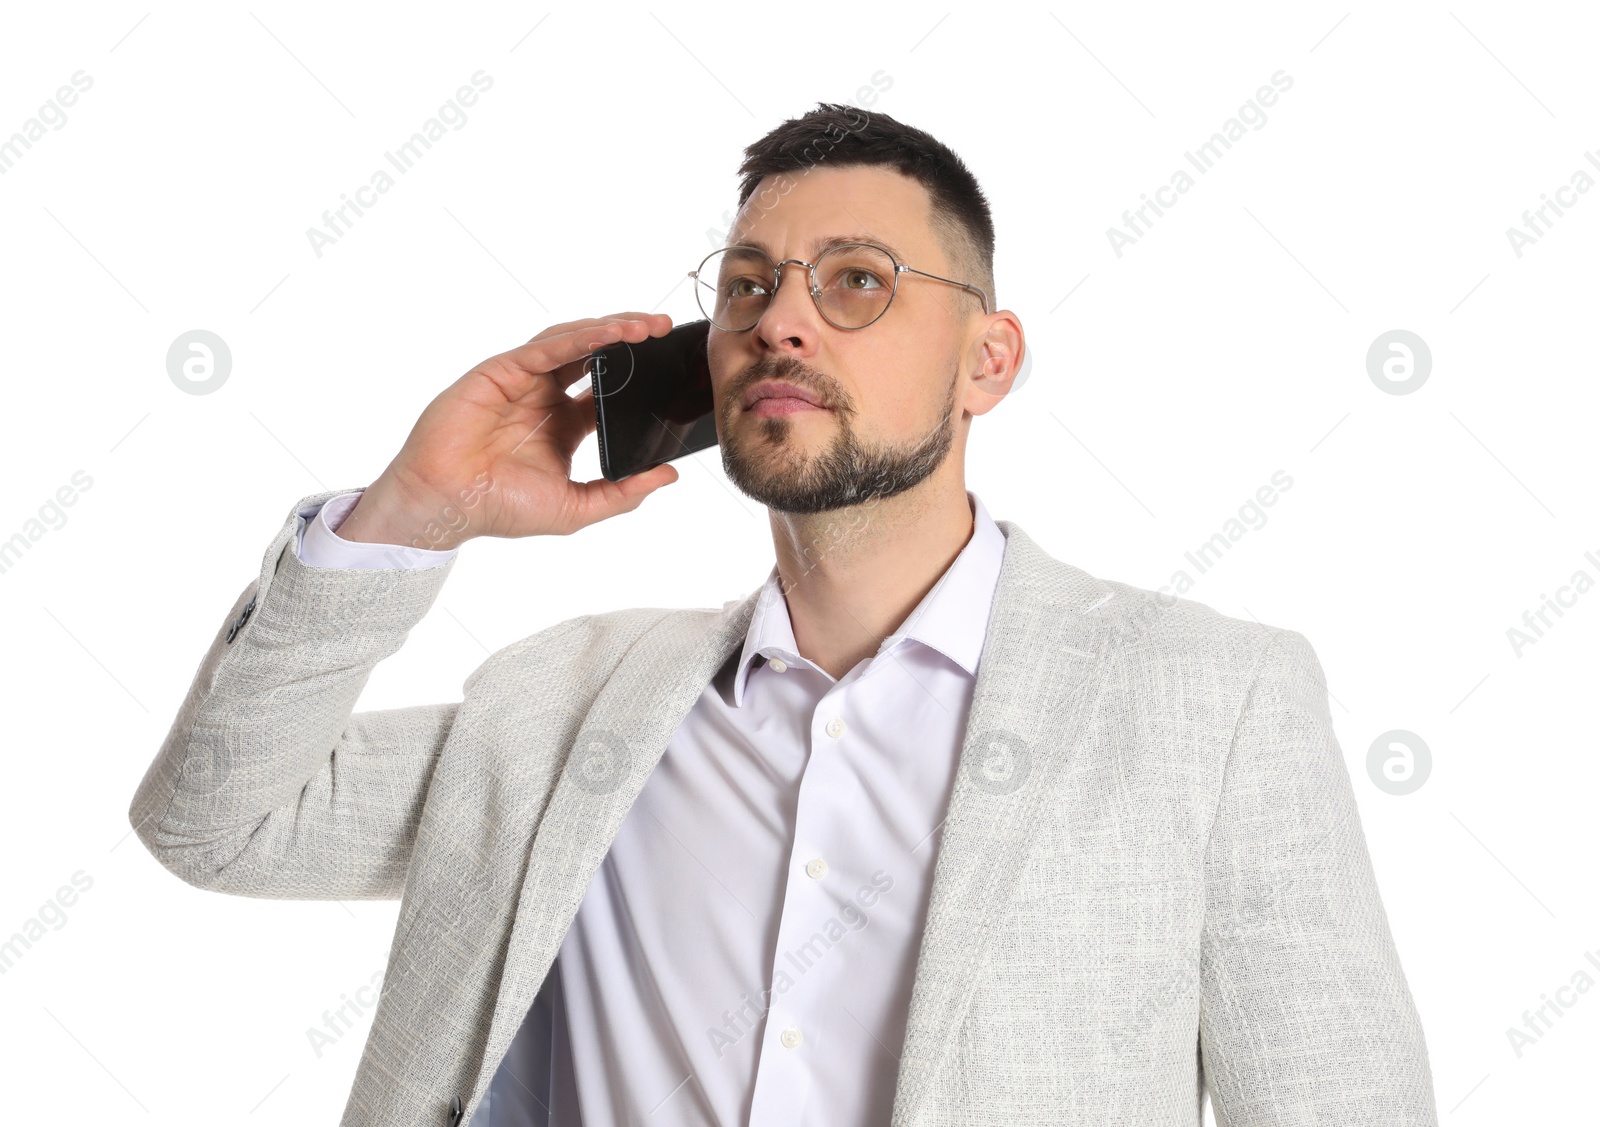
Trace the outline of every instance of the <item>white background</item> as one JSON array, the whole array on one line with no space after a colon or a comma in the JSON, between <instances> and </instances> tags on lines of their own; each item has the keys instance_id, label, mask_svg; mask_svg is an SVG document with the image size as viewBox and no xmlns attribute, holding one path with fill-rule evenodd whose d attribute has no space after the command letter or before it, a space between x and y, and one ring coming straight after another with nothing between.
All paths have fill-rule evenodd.
<instances>
[{"instance_id":1,"label":"white background","mask_svg":"<svg viewBox=\"0 0 1600 1127\"><path fill-rule=\"evenodd\" d=\"M385 467L427 401L471 366L561 320L645 308L696 318L684 279L732 217L741 147L818 101L858 101L935 133L975 170L996 212L998 298L1027 329L1029 380L972 429L967 485L1052 553L1092 573L1155 589L1186 569L1201 603L1304 633L1317 649L1395 938L1426 1030L1443 1123L1570 1122L1593 1115L1600 990L1589 990L1519 1057L1506 1033L1600 954L1595 867L1597 590L1588 592L1519 656L1506 632L1581 569L1597 580L1595 270L1600 191L1590 191L1519 257L1505 234L1600 153L1596 15L1581 6L1468 3L1427 5L941 9L895 4L438 9L432 13L305 4L9 7L0 28L0 138L19 128L80 69L94 84L0 179L0 346L5 378L0 540L21 532L77 470L93 482L0 578L9 751L0 803L0 939L20 928L79 869L94 883L0 979L0 1084L13 1113L62 1124L332 1124L342 1112L367 1022L316 1056L305 1032L382 968L397 904L260 901L197 892L160 869L129 831L127 808L209 642L293 504L307 492L366 485ZM573 615L625 606L718 606L759 586L773 559L764 510L727 484L714 448L678 464L682 477L631 514L562 539L472 541L428 618L370 680L361 708L459 699L462 680L493 650ZM467 117L319 258L305 235L479 69L494 79ZM1280 69L1294 85L1135 245L1116 256L1106 235ZM234 357L229 381L212 395L185 394L167 376L168 345L197 327L220 334ZM1367 776L1368 746L1392 728L1417 733L1433 752L1432 774L1414 794L1388 795ZM1390 395L1367 376L1368 346L1397 327L1426 339L1434 366L1419 391ZM1294 486L1203 576L1185 559L1281 469ZM591 438L574 474L599 476Z\"/></svg>"}]
</instances>

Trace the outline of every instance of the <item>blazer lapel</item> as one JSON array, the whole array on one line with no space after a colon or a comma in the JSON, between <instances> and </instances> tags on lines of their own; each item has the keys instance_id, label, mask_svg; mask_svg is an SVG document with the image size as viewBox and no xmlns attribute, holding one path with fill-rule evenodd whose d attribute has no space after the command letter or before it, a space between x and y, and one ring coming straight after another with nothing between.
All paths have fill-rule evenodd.
<instances>
[{"instance_id":1,"label":"blazer lapel","mask_svg":"<svg viewBox=\"0 0 1600 1127\"><path fill-rule=\"evenodd\" d=\"M913 986L891 1120L892 1127L915 1125L933 1078L944 1063L979 982L978 961L988 937L1028 859L1033 830L1067 778L1085 722L1093 713L1108 658L1118 640L1110 586L1048 555L1012 521L997 520L1007 540L938 855Z\"/></svg>"},{"instance_id":2,"label":"blazer lapel","mask_svg":"<svg viewBox=\"0 0 1600 1127\"><path fill-rule=\"evenodd\" d=\"M604 858L627 813L684 718L721 665L742 646L760 591L760 587L743 598L726 604L718 617L709 611L670 611L644 632L602 688L580 726L572 750L530 848L485 1053L472 1092L474 1097L485 1090L538 992L594 874ZM683 615L706 614L705 627L685 623Z\"/></svg>"}]
</instances>

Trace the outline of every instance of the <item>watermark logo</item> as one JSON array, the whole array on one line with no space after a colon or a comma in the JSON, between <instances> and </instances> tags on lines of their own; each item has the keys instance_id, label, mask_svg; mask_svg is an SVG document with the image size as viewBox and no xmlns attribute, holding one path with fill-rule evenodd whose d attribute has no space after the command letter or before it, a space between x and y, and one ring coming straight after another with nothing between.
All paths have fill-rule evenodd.
<instances>
[{"instance_id":1,"label":"watermark logo","mask_svg":"<svg viewBox=\"0 0 1600 1127\"><path fill-rule=\"evenodd\" d=\"M1367 758L1367 772L1374 785L1386 793L1393 795L1404 795L1413 793L1422 787L1431 773L1431 752L1420 736L1405 730L1391 730L1377 737L1370 746Z\"/></svg>"},{"instance_id":2,"label":"watermark logo","mask_svg":"<svg viewBox=\"0 0 1600 1127\"><path fill-rule=\"evenodd\" d=\"M591 794L603 796L615 791L626 776L632 755L625 740L616 732L601 729L588 734L574 750L566 775L577 787Z\"/></svg>"},{"instance_id":3,"label":"watermark logo","mask_svg":"<svg viewBox=\"0 0 1600 1127\"><path fill-rule=\"evenodd\" d=\"M1382 334L1373 341L1368 350L1366 360L1368 374L1374 385L1388 394L1403 395L1416 391L1425 383L1431 372L1431 351L1425 341L1416 333L1402 329L1395 329Z\"/></svg>"},{"instance_id":4,"label":"watermark logo","mask_svg":"<svg viewBox=\"0 0 1600 1127\"><path fill-rule=\"evenodd\" d=\"M216 333L201 329L194 329L180 335L169 346L166 359L168 374L174 385L188 394L203 395L216 391L226 382L231 371L231 351L225 341Z\"/></svg>"},{"instance_id":5,"label":"watermark logo","mask_svg":"<svg viewBox=\"0 0 1600 1127\"><path fill-rule=\"evenodd\" d=\"M1013 793L1025 783L1031 773L1033 757L1030 746L1022 736L1003 729L987 729L973 741L974 754L969 758L967 769L968 777L976 788L987 793L1001 796Z\"/></svg>"},{"instance_id":6,"label":"watermark logo","mask_svg":"<svg viewBox=\"0 0 1600 1127\"><path fill-rule=\"evenodd\" d=\"M636 360L630 342L623 341L588 354L583 358L581 371L589 377L598 397L609 397L623 390L629 384L636 369ZM600 380L607 380L607 390L599 392ZM617 383L617 376L625 367L625 372Z\"/></svg>"},{"instance_id":7,"label":"watermark logo","mask_svg":"<svg viewBox=\"0 0 1600 1127\"><path fill-rule=\"evenodd\" d=\"M223 786L232 772L232 757L214 754L193 755L185 761L181 769L182 789L186 794L194 796L207 796L217 793Z\"/></svg>"},{"instance_id":8,"label":"watermark logo","mask_svg":"<svg viewBox=\"0 0 1600 1127\"><path fill-rule=\"evenodd\" d=\"M1035 346L1030 342L1024 342L1022 361L1015 376L1007 389L1002 390L997 381L988 372L979 370L980 378L975 381L975 385L986 393L997 397L1003 394L1015 394L1028 380L1033 366ZM973 349L974 358L981 358L982 346L982 337Z\"/></svg>"}]
</instances>

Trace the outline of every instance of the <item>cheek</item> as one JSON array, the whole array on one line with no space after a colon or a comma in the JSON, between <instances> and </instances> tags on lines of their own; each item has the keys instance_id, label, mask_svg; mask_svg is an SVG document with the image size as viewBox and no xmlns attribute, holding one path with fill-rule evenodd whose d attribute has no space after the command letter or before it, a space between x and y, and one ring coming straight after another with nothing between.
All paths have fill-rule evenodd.
<instances>
[{"instance_id":1,"label":"cheek","mask_svg":"<svg viewBox=\"0 0 1600 1127\"><path fill-rule=\"evenodd\" d=\"M901 383L863 386L855 393L856 413L851 423L856 435L868 441L902 446L921 437L932 421L930 404L917 389Z\"/></svg>"},{"instance_id":2,"label":"cheek","mask_svg":"<svg viewBox=\"0 0 1600 1127\"><path fill-rule=\"evenodd\" d=\"M869 419L874 428L884 433L906 435L923 428L943 410L952 377L953 361L948 355L924 344L920 347L886 351L871 367L863 369L860 382L861 415Z\"/></svg>"},{"instance_id":3,"label":"cheek","mask_svg":"<svg viewBox=\"0 0 1600 1127\"><path fill-rule=\"evenodd\" d=\"M722 395L738 374L741 369L742 362L735 342L717 339L718 334L713 333L707 343L707 356L714 399L720 401Z\"/></svg>"}]
</instances>

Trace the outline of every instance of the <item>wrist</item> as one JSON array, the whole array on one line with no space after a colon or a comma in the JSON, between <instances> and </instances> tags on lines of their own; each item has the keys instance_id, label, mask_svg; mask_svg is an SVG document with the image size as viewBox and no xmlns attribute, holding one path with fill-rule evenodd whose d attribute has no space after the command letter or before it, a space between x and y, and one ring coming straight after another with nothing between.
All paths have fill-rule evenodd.
<instances>
[{"instance_id":1,"label":"wrist","mask_svg":"<svg viewBox=\"0 0 1600 1127\"><path fill-rule=\"evenodd\" d=\"M407 498L396 488L379 480L363 492L356 504L337 525L328 525L338 537L347 541L405 546L440 551L452 550L468 539L460 530L446 527L438 512Z\"/></svg>"}]
</instances>

